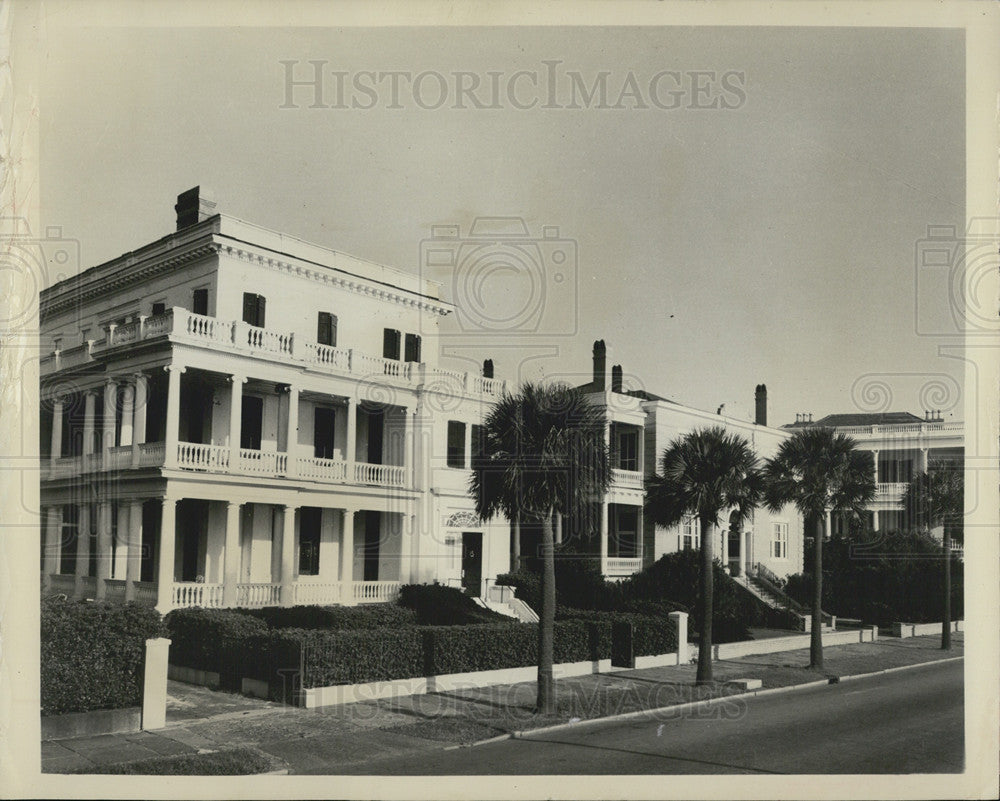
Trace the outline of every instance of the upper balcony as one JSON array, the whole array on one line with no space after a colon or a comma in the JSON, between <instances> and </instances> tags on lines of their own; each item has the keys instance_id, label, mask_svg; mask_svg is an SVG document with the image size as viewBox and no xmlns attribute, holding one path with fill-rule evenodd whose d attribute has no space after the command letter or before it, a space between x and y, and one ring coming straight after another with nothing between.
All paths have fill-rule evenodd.
<instances>
[{"instance_id":1,"label":"upper balcony","mask_svg":"<svg viewBox=\"0 0 1000 801\"><path fill-rule=\"evenodd\" d=\"M224 352L294 364L310 370L371 380L375 376L389 383L415 387L432 382L438 389L469 395L501 396L506 389L506 381L458 371L430 367L423 362L408 362L372 356L356 349L332 347L305 340L292 334L253 326L238 320L223 320L193 313L175 306L165 313L118 326L109 326L104 339L90 341L78 347L55 353L41 361L42 375L87 364L115 349L150 340L163 339Z\"/></svg>"},{"instance_id":2,"label":"upper balcony","mask_svg":"<svg viewBox=\"0 0 1000 801\"><path fill-rule=\"evenodd\" d=\"M903 449L913 447L962 447L964 443L964 424L960 422L948 422L926 421L928 422L902 424L838 427L835 432L844 434L854 439L864 448Z\"/></svg>"}]
</instances>

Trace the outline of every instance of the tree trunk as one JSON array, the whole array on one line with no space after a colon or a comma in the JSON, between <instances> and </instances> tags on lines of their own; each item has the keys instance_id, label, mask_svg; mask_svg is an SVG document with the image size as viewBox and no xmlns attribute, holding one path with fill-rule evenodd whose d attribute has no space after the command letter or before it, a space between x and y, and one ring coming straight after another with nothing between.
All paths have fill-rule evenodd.
<instances>
[{"instance_id":1,"label":"tree trunk","mask_svg":"<svg viewBox=\"0 0 1000 801\"><path fill-rule=\"evenodd\" d=\"M822 548L824 536L825 514L817 514L816 519L816 532L814 548L814 564L813 569L814 577L810 647L810 669L823 670L822 623Z\"/></svg>"},{"instance_id":2,"label":"tree trunk","mask_svg":"<svg viewBox=\"0 0 1000 801\"><path fill-rule=\"evenodd\" d=\"M700 520L701 532L701 565L699 635L699 645L696 684L709 684L713 683L712 666L712 627L714 588L713 541L715 530L709 518L703 516Z\"/></svg>"},{"instance_id":3,"label":"tree trunk","mask_svg":"<svg viewBox=\"0 0 1000 801\"><path fill-rule=\"evenodd\" d=\"M553 670L554 618L556 602L554 559L554 539L552 521L552 512L550 508L542 518L542 537L541 546L543 565L541 588L542 600L539 616L538 641L538 681L536 711L540 714L547 715L556 714L556 703Z\"/></svg>"},{"instance_id":4,"label":"tree trunk","mask_svg":"<svg viewBox=\"0 0 1000 801\"><path fill-rule=\"evenodd\" d=\"M951 650L951 543L950 534L946 524L943 534L944 566L944 602L941 645L942 650Z\"/></svg>"}]
</instances>

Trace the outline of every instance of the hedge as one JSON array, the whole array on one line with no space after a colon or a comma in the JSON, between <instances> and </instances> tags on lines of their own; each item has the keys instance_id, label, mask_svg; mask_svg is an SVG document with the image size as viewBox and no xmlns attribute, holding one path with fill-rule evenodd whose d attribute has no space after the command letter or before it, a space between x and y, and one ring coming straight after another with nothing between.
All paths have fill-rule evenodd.
<instances>
[{"instance_id":1,"label":"hedge","mask_svg":"<svg viewBox=\"0 0 1000 801\"><path fill-rule=\"evenodd\" d=\"M166 631L158 611L136 603L72 602L50 598L43 600L41 607L40 644L41 714L47 715L129 707L141 704L146 639L166 636Z\"/></svg>"},{"instance_id":2,"label":"hedge","mask_svg":"<svg viewBox=\"0 0 1000 801\"><path fill-rule=\"evenodd\" d=\"M669 618L651 616L627 612L605 612L588 610L560 609L557 614L564 620L576 620L607 623L609 627L616 623L628 623L632 625L633 636L633 652L635 656L649 656L677 652L677 632Z\"/></svg>"},{"instance_id":3,"label":"hedge","mask_svg":"<svg viewBox=\"0 0 1000 801\"><path fill-rule=\"evenodd\" d=\"M221 609L196 608L173 609L164 619L171 641L169 660L174 665L219 673L222 689L238 690L241 676L264 678L267 674L267 666L263 662L267 657L267 649L262 645L270 631L264 621L243 612ZM249 641L256 641L255 647L248 647Z\"/></svg>"},{"instance_id":4,"label":"hedge","mask_svg":"<svg viewBox=\"0 0 1000 801\"><path fill-rule=\"evenodd\" d=\"M372 604L353 607L302 605L290 607L269 607L241 610L240 613L258 618L274 629L310 629L355 630L405 626L417 623L417 614L412 610L393 604Z\"/></svg>"},{"instance_id":5,"label":"hedge","mask_svg":"<svg viewBox=\"0 0 1000 801\"><path fill-rule=\"evenodd\" d=\"M295 655L300 648L301 687L313 687L384 681L425 675L425 659L422 630L416 626L407 628L362 630L356 631L286 630L273 634L272 647L278 645L289 654L287 668L294 668Z\"/></svg>"},{"instance_id":6,"label":"hedge","mask_svg":"<svg viewBox=\"0 0 1000 801\"><path fill-rule=\"evenodd\" d=\"M417 623L424 625L450 626L483 623L500 623L511 619L476 604L474 600L459 589L436 584L402 585L398 602L399 607L415 615Z\"/></svg>"}]
</instances>

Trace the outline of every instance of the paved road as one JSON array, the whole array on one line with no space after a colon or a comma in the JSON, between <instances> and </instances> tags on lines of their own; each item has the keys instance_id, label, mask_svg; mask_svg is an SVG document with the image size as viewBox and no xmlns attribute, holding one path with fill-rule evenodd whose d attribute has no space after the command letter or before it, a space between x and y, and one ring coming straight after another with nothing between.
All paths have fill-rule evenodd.
<instances>
[{"instance_id":1,"label":"paved road","mask_svg":"<svg viewBox=\"0 0 1000 801\"><path fill-rule=\"evenodd\" d=\"M527 739L509 740L468 748L385 759L349 767L347 772L373 775L638 774L938 773L963 771L963 662L956 661L804 690L717 705L709 715L688 712L656 713L648 717L539 734ZM328 773L343 772L332 765Z\"/></svg>"}]
</instances>

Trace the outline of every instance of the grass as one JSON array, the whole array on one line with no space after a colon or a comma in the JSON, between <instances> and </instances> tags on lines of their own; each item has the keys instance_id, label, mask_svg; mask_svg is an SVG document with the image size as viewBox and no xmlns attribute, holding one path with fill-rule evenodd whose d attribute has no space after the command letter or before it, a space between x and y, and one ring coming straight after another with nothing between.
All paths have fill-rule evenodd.
<instances>
[{"instance_id":1,"label":"grass","mask_svg":"<svg viewBox=\"0 0 1000 801\"><path fill-rule=\"evenodd\" d=\"M74 771L75 773L131 775L249 775L269 772L275 768L272 759L258 752L245 748L234 749L202 754L189 754L152 758L134 762L104 765Z\"/></svg>"}]
</instances>

